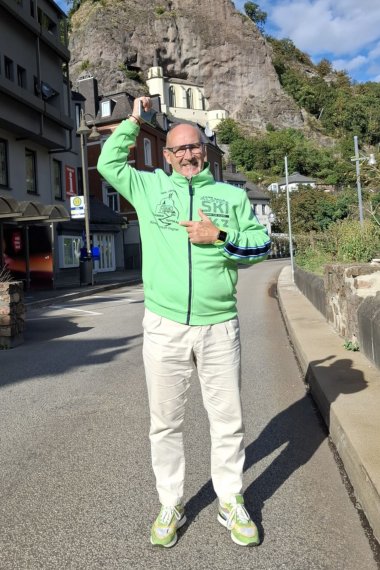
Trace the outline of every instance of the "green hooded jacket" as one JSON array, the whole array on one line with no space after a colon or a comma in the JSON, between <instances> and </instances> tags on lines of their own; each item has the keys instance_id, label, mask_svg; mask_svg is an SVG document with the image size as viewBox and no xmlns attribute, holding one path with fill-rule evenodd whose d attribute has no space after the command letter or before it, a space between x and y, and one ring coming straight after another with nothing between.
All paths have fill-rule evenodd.
<instances>
[{"instance_id":1,"label":"green hooded jacket","mask_svg":"<svg viewBox=\"0 0 380 570\"><path fill-rule=\"evenodd\" d=\"M108 183L134 206L138 214L143 252L143 278L146 307L154 313L180 323L194 325L214 324L234 318L237 314L236 303L236 287L238 272L238 264L252 264L266 259L270 248L270 241L266 230L256 219L244 189L215 181L206 162L203 171L189 179L176 172L169 175L160 169L150 172L138 171L127 163L129 148L135 143L140 127L131 121L125 119L105 142L98 163L98 170ZM219 244L191 244L185 227L178 225L180 221L199 220L198 211L200 207L215 225L227 232L226 242Z\"/></svg>"}]
</instances>

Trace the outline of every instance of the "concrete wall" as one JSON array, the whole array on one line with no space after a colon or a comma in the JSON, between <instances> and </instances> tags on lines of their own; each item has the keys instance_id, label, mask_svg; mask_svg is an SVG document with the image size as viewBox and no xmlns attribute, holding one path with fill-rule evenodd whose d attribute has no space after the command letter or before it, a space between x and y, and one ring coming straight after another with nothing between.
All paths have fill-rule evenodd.
<instances>
[{"instance_id":1,"label":"concrete wall","mask_svg":"<svg viewBox=\"0 0 380 570\"><path fill-rule=\"evenodd\" d=\"M335 264L337 265L326 265L324 277L318 276L296 267L294 276L297 287L333 326L343 339L350 341L358 341L360 349L367 358L380 368L380 266L366 264L351 266Z\"/></svg>"}]
</instances>

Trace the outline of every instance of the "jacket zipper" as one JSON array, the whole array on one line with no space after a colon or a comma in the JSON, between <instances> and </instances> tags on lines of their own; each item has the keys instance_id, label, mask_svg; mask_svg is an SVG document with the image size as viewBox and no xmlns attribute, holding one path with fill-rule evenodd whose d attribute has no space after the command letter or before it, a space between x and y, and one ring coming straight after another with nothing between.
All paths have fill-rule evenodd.
<instances>
[{"instance_id":1,"label":"jacket zipper","mask_svg":"<svg viewBox=\"0 0 380 570\"><path fill-rule=\"evenodd\" d=\"M192 288L192 254L191 243L188 239L188 252L189 274L189 286L188 303L188 307L186 323L188 326L190 323L191 308ZM193 215L193 200L194 192L191 181L190 179L189 184L189 191L190 203L189 216L189 220L192 221Z\"/></svg>"}]
</instances>

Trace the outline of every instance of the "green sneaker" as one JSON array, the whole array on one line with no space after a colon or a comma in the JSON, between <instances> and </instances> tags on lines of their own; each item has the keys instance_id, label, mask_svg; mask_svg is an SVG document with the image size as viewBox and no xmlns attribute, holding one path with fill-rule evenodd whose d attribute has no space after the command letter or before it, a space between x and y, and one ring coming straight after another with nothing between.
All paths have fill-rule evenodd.
<instances>
[{"instance_id":1,"label":"green sneaker","mask_svg":"<svg viewBox=\"0 0 380 570\"><path fill-rule=\"evenodd\" d=\"M227 503L219 504L218 521L231 532L231 539L237 544L243 546L254 546L259 544L260 540L258 530L256 526L251 519L249 514L244 506L243 496L238 494L231 497L231 502Z\"/></svg>"},{"instance_id":2,"label":"green sneaker","mask_svg":"<svg viewBox=\"0 0 380 570\"><path fill-rule=\"evenodd\" d=\"M184 508L181 504L174 507L168 507L162 506L159 514L152 527L150 540L152 545L168 548L174 546L177 541L177 529L182 527L186 522L186 517L184 512Z\"/></svg>"}]
</instances>

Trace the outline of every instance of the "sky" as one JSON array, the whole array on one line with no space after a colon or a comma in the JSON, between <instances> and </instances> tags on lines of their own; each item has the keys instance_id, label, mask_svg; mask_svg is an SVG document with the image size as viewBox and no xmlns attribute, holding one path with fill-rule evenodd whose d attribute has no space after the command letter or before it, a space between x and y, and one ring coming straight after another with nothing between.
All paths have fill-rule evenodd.
<instances>
[{"instance_id":1,"label":"sky","mask_svg":"<svg viewBox=\"0 0 380 570\"><path fill-rule=\"evenodd\" d=\"M289 38L294 42L295 46L309 55L314 63L318 63L322 58L327 58L336 70L345 70L352 79L358 82L375 81L380 82L380 0L256 0L256 4L268 14L264 32L279 39ZM246 0L234 0L235 7L244 13L244 4ZM56 0L57 4L66 12L68 3L64 0Z\"/></svg>"},{"instance_id":2,"label":"sky","mask_svg":"<svg viewBox=\"0 0 380 570\"><path fill-rule=\"evenodd\" d=\"M307 53L314 63L318 63L321 59L326 58L331 62L335 70L345 70L352 79L358 82L375 81L380 82L380 0L256 0L260 8L268 14L264 32L279 39L290 38L297 48ZM246 0L235 0L235 7L244 13L244 5Z\"/></svg>"}]
</instances>

